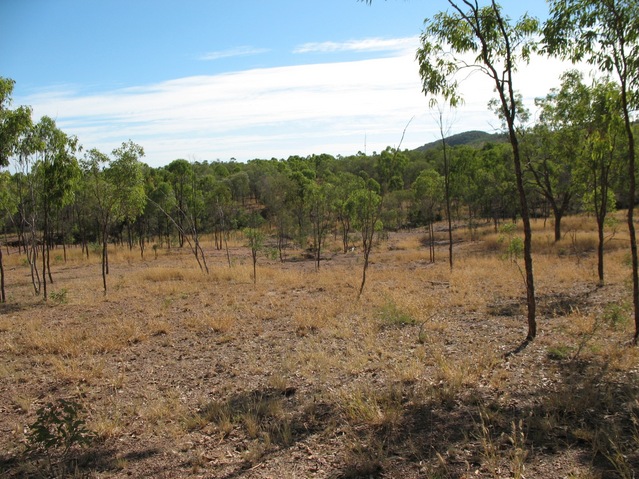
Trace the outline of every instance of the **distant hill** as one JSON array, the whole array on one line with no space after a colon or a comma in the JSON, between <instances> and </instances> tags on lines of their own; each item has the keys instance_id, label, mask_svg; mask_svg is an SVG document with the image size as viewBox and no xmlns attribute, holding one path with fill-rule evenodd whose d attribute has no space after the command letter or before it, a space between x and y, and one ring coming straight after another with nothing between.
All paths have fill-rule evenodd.
<instances>
[{"instance_id":1,"label":"distant hill","mask_svg":"<svg viewBox=\"0 0 639 479\"><path fill-rule=\"evenodd\" d=\"M474 130L472 131L468 131L447 137L446 140L448 146L455 146L464 145L480 147L487 142L494 142L499 143L507 141L507 135L500 133L492 134L481 131ZM417 151L424 151L441 148L441 140L437 140L414 149Z\"/></svg>"}]
</instances>

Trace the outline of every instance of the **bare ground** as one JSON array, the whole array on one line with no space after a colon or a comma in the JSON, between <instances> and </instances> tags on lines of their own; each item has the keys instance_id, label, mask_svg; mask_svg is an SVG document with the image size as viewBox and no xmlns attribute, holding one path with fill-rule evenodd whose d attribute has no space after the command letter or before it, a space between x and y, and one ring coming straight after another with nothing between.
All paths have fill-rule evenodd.
<instances>
[{"instance_id":1,"label":"bare ground","mask_svg":"<svg viewBox=\"0 0 639 479\"><path fill-rule=\"evenodd\" d=\"M57 259L49 302L33 295L28 269L15 253L7 258L9 303L0 306L0 477L183 478L473 478L631 478L639 466L639 354L629 342L633 330L628 319L628 269L618 265L606 286L597 287L593 274L594 251L581 256L547 253L539 268L539 337L514 355L526 333L524 297L518 270L481 243L461 242L456 248L458 265L451 274L441 250L436 264L429 264L418 232L395 233L375 250L364 297L357 299L361 270L360 254L328 251L319 272L295 250L284 263L261 258L256 285L252 282L249 254L239 244L231 250L235 265L229 269L224 252L206 249L211 275L200 272L188 251L175 249L141 259L137 252L113 254L109 294L102 295L97 258L82 260L76 250L67 264ZM86 448L74 445L64 457L55 445L46 450L29 448L29 425L33 425L40 407L61 398L76 400L94 437ZM620 252L609 263L624 263Z\"/></svg>"}]
</instances>

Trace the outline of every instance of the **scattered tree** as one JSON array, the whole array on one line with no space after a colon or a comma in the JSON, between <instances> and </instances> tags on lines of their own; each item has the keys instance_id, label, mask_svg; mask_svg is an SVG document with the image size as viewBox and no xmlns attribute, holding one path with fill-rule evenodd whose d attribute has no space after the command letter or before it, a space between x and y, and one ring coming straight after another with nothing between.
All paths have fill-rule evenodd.
<instances>
[{"instance_id":1,"label":"scattered tree","mask_svg":"<svg viewBox=\"0 0 639 479\"><path fill-rule=\"evenodd\" d=\"M453 12L440 12L426 22L425 30L421 37L421 46L417 52L424 93L432 95L442 95L453 107L462 101L458 89L458 80L454 77L459 71L468 68L477 69L487 75L494 83L500 113L506 125L512 149L520 207L524 231L524 259L526 276L528 332L525 343L532 341L536 335L536 305L532 253L532 235L529 208L524 182L517 126L520 115L520 110L514 84L513 75L519 63L528 61L535 44L535 36L538 31L538 21L524 14L515 24L504 15L501 6L493 0L485 7L480 7L477 1L463 0L459 2L448 0ZM476 58L469 64L466 56L476 54Z\"/></svg>"}]
</instances>

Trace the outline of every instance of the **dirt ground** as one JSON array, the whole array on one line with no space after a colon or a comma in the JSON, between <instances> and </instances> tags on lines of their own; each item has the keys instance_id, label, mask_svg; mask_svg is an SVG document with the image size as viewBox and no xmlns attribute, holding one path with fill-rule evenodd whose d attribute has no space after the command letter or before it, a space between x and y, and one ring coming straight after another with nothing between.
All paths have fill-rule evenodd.
<instances>
[{"instance_id":1,"label":"dirt ground","mask_svg":"<svg viewBox=\"0 0 639 479\"><path fill-rule=\"evenodd\" d=\"M624 247L608 252L609 276L604 286L597 286L595 255L587 240L579 251L575 235L536 254L539 336L518 352L526 333L525 296L518 264L505 259L499 242L488 227L475 242L456 232L455 267L449 270L445 243L437 247L436 263L430 263L421 230L393 233L375 247L363 295L358 299L362 265L361 251L342 252L330 237L320 269L292 247L283 262L261 254L254 284L250 254L238 238L230 248L231 268L225 253L204 242L209 274L202 272L186 247L140 252L123 248L113 249L108 294L103 294L97 253L83 259L78 248L69 249L66 263L59 248L52 257L53 281L47 302L34 294L28 264L15 252L5 257L8 301L0 310L0 477L182 478L631 478L639 468L639 353L631 341L629 270ZM71 428L87 441L70 440L67 452L61 438L47 446L33 438L34 426L48 405L62 399L73 401L78 417L87 422Z\"/></svg>"}]
</instances>

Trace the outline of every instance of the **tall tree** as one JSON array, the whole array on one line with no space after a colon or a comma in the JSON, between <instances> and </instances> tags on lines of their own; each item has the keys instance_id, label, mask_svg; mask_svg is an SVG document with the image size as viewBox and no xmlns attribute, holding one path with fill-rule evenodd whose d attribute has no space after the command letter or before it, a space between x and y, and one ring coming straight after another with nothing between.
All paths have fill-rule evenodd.
<instances>
[{"instance_id":1,"label":"tall tree","mask_svg":"<svg viewBox=\"0 0 639 479\"><path fill-rule=\"evenodd\" d=\"M320 269L322 247L330 226L331 226L334 219L332 206L335 187L329 183L320 183L313 181L306 190L305 195L305 201L311 226L313 242L313 251L315 256L316 270Z\"/></svg>"},{"instance_id":2,"label":"tall tree","mask_svg":"<svg viewBox=\"0 0 639 479\"><path fill-rule=\"evenodd\" d=\"M620 85L621 103L627 140L628 202L627 222L629 231L632 263L633 299L635 327L634 343L639 341L639 259L634 221L634 208L636 200L635 143L631 117L631 112L639 106L639 2L635 0L549 0L550 10L550 17L544 26L545 48L548 53L570 59L574 62L585 60L603 72L613 74Z\"/></svg>"},{"instance_id":3,"label":"tall tree","mask_svg":"<svg viewBox=\"0 0 639 479\"><path fill-rule=\"evenodd\" d=\"M366 275L369 264L370 254L372 249L375 231L381 228L379 219L382 206L381 186L373 179L368 179L363 187L353 191L348 201L347 209L352 215L352 222L355 227L360 230L364 257L364 262L362 274L362 280L358 294L358 298L361 297L366 281Z\"/></svg>"},{"instance_id":4,"label":"tall tree","mask_svg":"<svg viewBox=\"0 0 639 479\"><path fill-rule=\"evenodd\" d=\"M186 160L182 159L178 159L171 162L166 168L170 173L170 179L175 197L176 201L176 211L174 217L178 227L178 243L180 248L184 247L185 238L184 233L186 226L187 218L188 214L187 209L188 199L191 194L191 190L192 180L194 175L192 165Z\"/></svg>"},{"instance_id":5,"label":"tall tree","mask_svg":"<svg viewBox=\"0 0 639 479\"><path fill-rule=\"evenodd\" d=\"M429 250L429 258L431 263L435 261L434 224L437 216L436 210L440 208L445 196L445 180L438 172L432 169L425 169L418 177L415 181L412 186L415 196L415 201L421 216L427 223Z\"/></svg>"},{"instance_id":6,"label":"tall tree","mask_svg":"<svg viewBox=\"0 0 639 479\"><path fill-rule=\"evenodd\" d=\"M5 219L9 216L14 214L17 210L17 200L15 195L11 191L10 174L7 172L0 172L0 225L4 227ZM6 303L5 284L5 273L4 269L2 248L0 245L0 303Z\"/></svg>"},{"instance_id":7,"label":"tall tree","mask_svg":"<svg viewBox=\"0 0 639 479\"><path fill-rule=\"evenodd\" d=\"M104 293L107 294L107 276L109 272L108 253L108 244L109 228L112 224L134 218L141 212L146 200L144 188L144 180L139 160L144 154L144 148L130 141L124 143L118 148L113 150L113 160L96 149L91 150L86 154L82 165L93 196L96 203L96 219L100 226L100 239L102 243L102 261L101 265Z\"/></svg>"},{"instance_id":8,"label":"tall tree","mask_svg":"<svg viewBox=\"0 0 639 479\"><path fill-rule=\"evenodd\" d=\"M22 106L15 110L10 110L13 89L15 82L9 78L0 77L0 167L5 167L9 165L10 158L15 155L19 147L19 140L30 127L31 123L31 109ZM0 214L12 213L17 206L12 196L8 194L9 190L7 181L7 177L3 175L1 179L0 192ZM2 252L0 247L0 302L5 302L5 281Z\"/></svg>"},{"instance_id":9,"label":"tall tree","mask_svg":"<svg viewBox=\"0 0 639 479\"><path fill-rule=\"evenodd\" d=\"M0 77L0 167L5 167L9 165L10 158L15 155L19 141L31 124L31 110L29 107L21 106L14 110L10 109L15 81L4 77Z\"/></svg>"},{"instance_id":10,"label":"tall tree","mask_svg":"<svg viewBox=\"0 0 639 479\"><path fill-rule=\"evenodd\" d=\"M505 123L512 149L520 207L524 231L524 255L527 298L527 309L528 331L525 343L534 340L537 331L536 308L532 252L532 237L529 208L524 181L517 127L520 111L515 88L513 75L519 63L528 61L536 41L535 36L538 32L538 21L526 14L514 23L503 13L501 6L493 0L486 7L480 7L477 0L462 0L458 2L449 0L452 12L440 12L426 22L417 56L419 62L424 94L441 95L453 106L462 101L458 89L459 83L455 76L461 69L472 68L485 73L493 83L497 94L500 113ZM468 55L476 54L475 60L468 64Z\"/></svg>"},{"instance_id":11,"label":"tall tree","mask_svg":"<svg viewBox=\"0 0 639 479\"><path fill-rule=\"evenodd\" d=\"M80 171L75 154L78 149L77 138L68 136L57 127L54 120L45 115L36 126L36 147L37 161L35 167L36 182L38 186L37 196L42 220L42 271L43 299L47 301L47 276L52 283L49 256L50 248L52 244L52 218L61 208L72 201Z\"/></svg>"},{"instance_id":12,"label":"tall tree","mask_svg":"<svg viewBox=\"0 0 639 479\"><path fill-rule=\"evenodd\" d=\"M623 118L621 111L618 85L609 81L595 81L591 88L586 88L588 97L587 108L582 112L583 118L584 145L583 152L579 159L576 175L584 191L583 198L587 210L593 211L597 222L598 238L598 276L600 285L604 284L604 249L605 241L604 232L607 214L615 207L615 196L612 188L623 162L624 139Z\"/></svg>"},{"instance_id":13,"label":"tall tree","mask_svg":"<svg viewBox=\"0 0 639 479\"><path fill-rule=\"evenodd\" d=\"M575 71L569 71L562 75L562 83L560 89L554 89L544 98L538 98L535 102L540 109L539 122L525 136L524 147L527 169L531 174L538 189L551 207L554 218L554 240L558 242L561 238L561 220L571 207L577 192L578 184L573 179L573 171L580 153L580 139L583 133L582 126L583 117L578 117L587 105L588 97L585 86L581 82L580 74Z\"/></svg>"}]
</instances>

